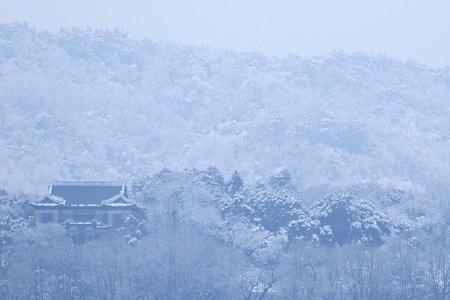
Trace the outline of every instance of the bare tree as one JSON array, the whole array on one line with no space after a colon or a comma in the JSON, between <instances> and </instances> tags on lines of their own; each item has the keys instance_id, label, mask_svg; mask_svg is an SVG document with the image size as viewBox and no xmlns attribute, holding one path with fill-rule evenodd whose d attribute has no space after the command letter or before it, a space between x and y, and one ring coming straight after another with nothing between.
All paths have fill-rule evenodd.
<instances>
[{"instance_id":1,"label":"bare tree","mask_svg":"<svg viewBox=\"0 0 450 300\"><path fill-rule=\"evenodd\" d=\"M240 288L242 296L244 300L261 300L265 298L271 290L276 282L275 273L275 263L269 263L265 269L253 269L252 272L248 272L241 274L240 281Z\"/></svg>"},{"instance_id":2,"label":"bare tree","mask_svg":"<svg viewBox=\"0 0 450 300\"><path fill-rule=\"evenodd\" d=\"M449 299L450 295L450 229L445 225L438 229L438 234L433 238L432 243L428 243L426 257L427 255L427 265L426 269L427 283L434 300L444 300Z\"/></svg>"}]
</instances>

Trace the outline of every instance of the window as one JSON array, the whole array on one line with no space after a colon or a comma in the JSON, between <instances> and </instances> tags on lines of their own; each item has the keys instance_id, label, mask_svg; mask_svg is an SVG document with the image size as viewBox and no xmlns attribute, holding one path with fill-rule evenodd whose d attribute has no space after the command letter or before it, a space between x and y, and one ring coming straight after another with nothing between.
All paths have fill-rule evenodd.
<instances>
[{"instance_id":1,"label":"window","mask_svg":"<svg viewBox=\"0 0 450 300\"><path fill-rule=\"evenodd\" d=\"M46 213L42 213L41 218L43 223L50 223L54 221L54 214L52 213L48 213L48 212Z\"/></svg>"}]
</instances>

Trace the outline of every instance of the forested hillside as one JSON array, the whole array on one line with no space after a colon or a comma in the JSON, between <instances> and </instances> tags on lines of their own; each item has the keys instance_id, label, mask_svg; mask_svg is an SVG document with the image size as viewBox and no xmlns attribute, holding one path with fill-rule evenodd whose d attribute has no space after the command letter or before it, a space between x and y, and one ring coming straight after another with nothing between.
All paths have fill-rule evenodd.
<instances>
[{"instance_id":1,"label":"forested hillside","mask_svg":"<svg viewBox=\"0 0 450 300\"><path fill-rule=\"evenodd\" d=\"M270 57L255 53L241 53L128 38L124 32L70 29L55 34L40 32L22 24L0 24L0 233L0 299L236 299L393 300L416 299L447 300L450 296L450 69L436 69L384 57L336 52L324 57ZM126 181L131 197L143 211L141 216L123 218L120 226L99 238L80 245L72 242L59 224L35 224L29 202L44 194L50 181L63 179L106 180L116 179Z\"/></svg>"},{"instance_id":2,"label":"forested hillside","mask_svg":"<svg viewBox=\"0 0 450 300\"><path fill-rule=\"evenodd\" d=\"M264 56L257 53L240 53L128 39L124 33L89 30L64 30L57 34L38 32L24 25L5 24L0 26L0 158L3 163L0 173L0 187L15 191L42 192L50 180L81 178L128 178L156 172L165 167L182 170L186 167L204 168L214 165L228 175L238 169L250 183L266 178L283 168L289 169L297 188L315 193L324 188L371 182L403 189L432 191L436 196L446 184L449 178L450 136L450 71L446 69L430 69L425 66L361 54L348 55L337 52L325 57L306 58L291 56L281 58Z\"/></svg>"}]
</instances>

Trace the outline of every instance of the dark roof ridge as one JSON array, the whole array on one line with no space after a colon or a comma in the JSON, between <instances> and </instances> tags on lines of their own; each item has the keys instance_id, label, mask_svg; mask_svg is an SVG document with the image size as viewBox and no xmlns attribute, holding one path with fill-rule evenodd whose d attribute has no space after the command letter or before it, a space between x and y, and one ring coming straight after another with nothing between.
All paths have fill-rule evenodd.
<instances>
[{"instance_id":1,"label":"dark roof ridge","mask_svg":"<svg viewBox=\"0 0 450 300\"><path fill-rule=\"evenodd\" d=\"M122 181L110 181L90 180L58 180L60 181L55 181L50 185L55 186L122 186L122 187L126 184Z\"/></svg>"}]
</instances>

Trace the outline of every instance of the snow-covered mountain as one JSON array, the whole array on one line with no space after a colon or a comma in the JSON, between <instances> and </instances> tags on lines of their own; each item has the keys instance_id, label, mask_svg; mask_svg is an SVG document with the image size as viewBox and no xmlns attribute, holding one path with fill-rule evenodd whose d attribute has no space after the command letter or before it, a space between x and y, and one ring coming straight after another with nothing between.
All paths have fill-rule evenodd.
<instances>
[{"instance_id":1,"label":"snow-covered mountain","mask_svg":"<svg viewBox=\"0 0 450 300\"><path fill-rule=\"evenodd\" d=\"M404 63L389 58L337 52L325 57L304 58L296 56L269 57L256 53L236 53L212 49L133 40L122 33L91 30L64 30L57 34L36 31L24 25L5 24L0 27L0 187L13 191L42 192L50 180L81 178L125 178L153 173L165 167L173 169L217 167L228 176L237 169L248 182L255 183L283 168L289 168L296 189L314 194L318 190L370 182L411 191L426 191L429 198L447 194L446 186L450 171L450 70L430 68L410 62Z\"/></svg>"}]
</instances>

